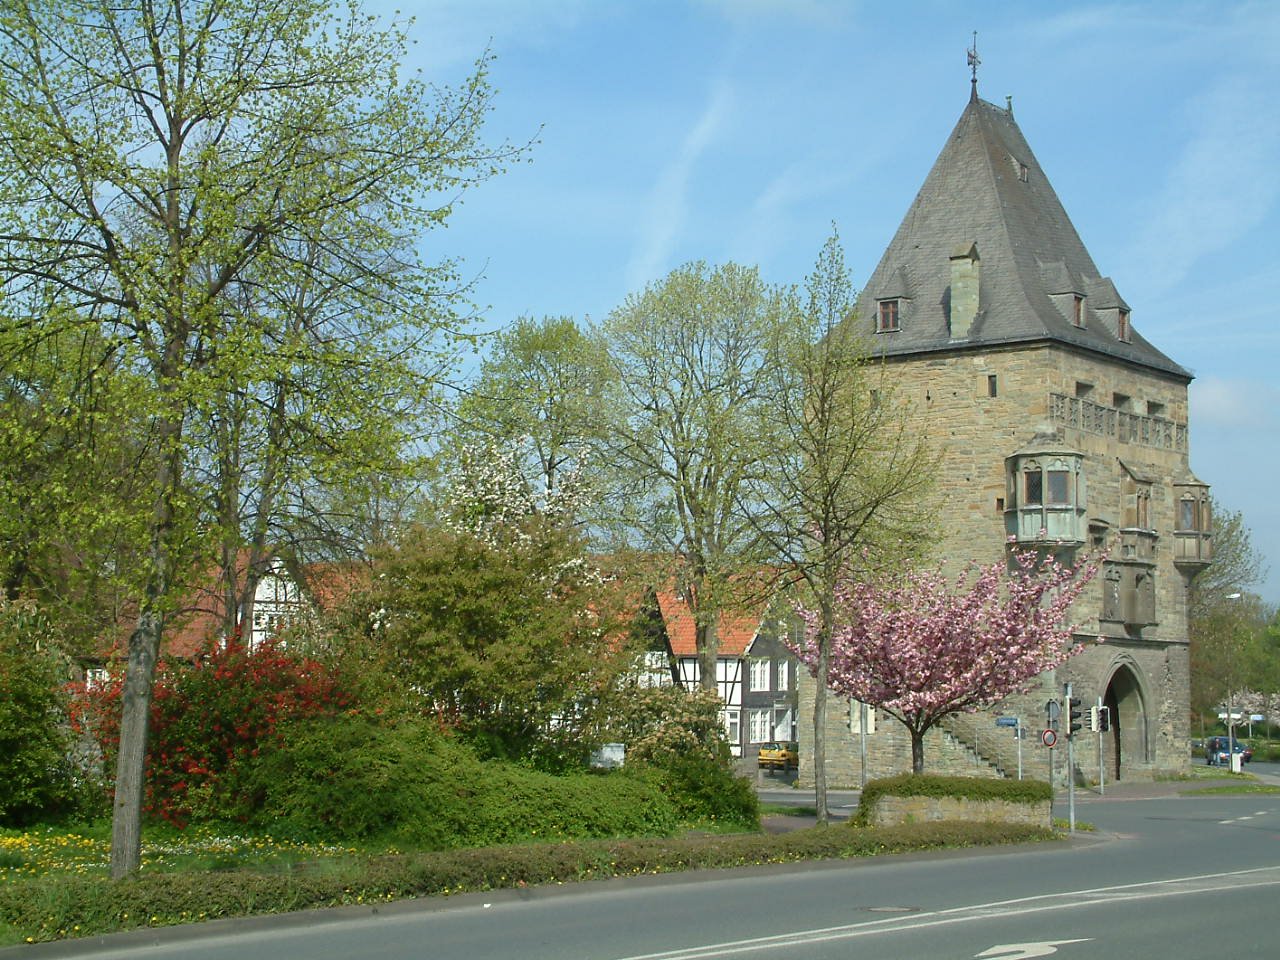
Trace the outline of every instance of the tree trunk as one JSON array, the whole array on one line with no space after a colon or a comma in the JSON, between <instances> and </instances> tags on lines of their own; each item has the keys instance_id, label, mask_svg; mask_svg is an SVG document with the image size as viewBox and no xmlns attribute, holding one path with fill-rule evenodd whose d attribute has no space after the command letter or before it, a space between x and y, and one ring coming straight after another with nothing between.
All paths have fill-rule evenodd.
<instances>
[{"instance_id":1,"label":"tree trunk","mask_svg":"<svg viewBox=\"0 0 1280 960\"><path fill-rule=\"evenodd\" d=\"M924 740L925 730L910 729L912 756L912 773L918 775L924 773Z\"/></svg>"},{"instance_id":2,"label":"tree trunk","mask_svg":"<svg viewBox=\"0 0 1280 960\"><path fill-rule=\"evenodd\" d=\"M120 879L140 868L141 824L147 746L154 674L162 627L161 619L152 610L142 615L129 639L126 672L121 698L122 706L113 808L110 860L110 874L113 879Z\"/></svg>"},{"instance_id":3,"label":"tree trunk","mask_svg":"<svg viewBox=\"0 0 1280 960\"><path fill-rule=\"evenodd\" d=\"M825 825L828 821L826 758L826 732L825 725L827 698L828 657L825 650L820 649L816 672L814 677L815 685L813 734L815 789L815 805L818 824Z\"/></svg>"},{"instance_id":4,"label":"tree trunk","mask_svg":"<svg viewBox=\"0 0 1280 960\"><path fill-rule=\"evenodd\" d=\"M120 879L140 869L141 824L150 715L155 672L164 626L164 604L172 587L174 509L181 481L183 419L180 414L161 418L157 431L157 447L162 451L155 478L155 496L149 523L148 571L138 621L129 639L125 679L122 691L121 718L113 804L110 870L112 879ZM162 395L170 393L182 341L176 338L168 344L160 379ZM172 396L164 396L163 403L172 404Z\"/></svg>"},{"instance_id":5,"label":"tree trunk","mask_svg":"<svg viewBox=\"0 0 1280 960\"><path fill-rule=\"evenodd\" d=\"M831 639L834 627L834 603L830 596L825 595L820 598L820 621L817 639L818 647L818 657L815 675L814 720L813 724L814 744L815 803L817 822L824 825L829 821L827 776L826 769L826 717Z\"/></svg>"}]
</instances>

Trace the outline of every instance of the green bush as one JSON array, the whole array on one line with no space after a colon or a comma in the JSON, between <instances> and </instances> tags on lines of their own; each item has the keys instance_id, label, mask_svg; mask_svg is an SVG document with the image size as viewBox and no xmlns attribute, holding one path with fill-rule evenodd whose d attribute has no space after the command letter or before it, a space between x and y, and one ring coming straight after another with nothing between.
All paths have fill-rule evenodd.
<instances>
[{"instance_id":1,"label":"green bush","mask_svg":"<svg viewBox=\"0 0 1280 960\"><path fill-rule=\"evenodd\" d=\"M701 753L693 753L686 756L670 757L661 762L646 765L650 776L673 806L682 823L690 824L714 822L750 829L759 828L759 801L753 786L747 779L737 776L727 764Z\"/></svg>"},{"instance_id":2,"label":"green bush","mask_svg":"<svg viewBox=\"0 0 1280 960\"><path fill-rule=\"evenodd\" d=\"M554 776L500 761L480 761L464 743L422 720L383 725L364 715L346 714L331 719L295 724L284 733L285 746L260 760L254 774L264 797L259 824L278 832L312 838L364 840L377 839L427 849L444 849L557 838L667 835L678 827L674 806L652 784L628 774Z\"/></svg>"},{"instance_id":3,"label":"green bush","mask_svg":"<svg viewBox=\"0 0 1280 960\"><path fill-rule=\"evenodd\" d=\"M0 597L0 825L21 826L67 814L76 807L76 778L68 758L69 742L63 688L67 679L60 659L56 656L51 627L32 605L8 602Z\"/></svg>"},{"instance_id":4,"label":"green bush","mask_svg":"<svg viewBox=\"0 0 1280 960\"><path fill-rule=\"evenodd\" d=\"M908 796L981 800L1001 800L1014 803L1038 803L1052 800L1053 793L1049 783L1033 780L1005 780L988 778L955 777L928 775L905 774L869 781L862 792L858 812L851 822L857 825L866 825L880 798L884 796Z\"/></svg>"}]
</instances>

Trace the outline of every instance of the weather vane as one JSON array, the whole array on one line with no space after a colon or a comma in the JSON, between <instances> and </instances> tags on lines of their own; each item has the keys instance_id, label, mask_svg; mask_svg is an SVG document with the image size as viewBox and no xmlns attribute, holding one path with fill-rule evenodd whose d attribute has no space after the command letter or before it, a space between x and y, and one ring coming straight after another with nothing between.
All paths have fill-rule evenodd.
<instances>
[{"instance_id":1,"label":"weather vane","mask_svg":"<svg viewBox=\"0 0 1280 960\"><path fill-rule=\"evenodd\" d=\"M977 69L981 62L977 52L976 43L977 31L973 32L973 45L967 52L968 65L971 69L972 73L971 81L975 88L977 80Z\"/></svg>"}]
</instances>

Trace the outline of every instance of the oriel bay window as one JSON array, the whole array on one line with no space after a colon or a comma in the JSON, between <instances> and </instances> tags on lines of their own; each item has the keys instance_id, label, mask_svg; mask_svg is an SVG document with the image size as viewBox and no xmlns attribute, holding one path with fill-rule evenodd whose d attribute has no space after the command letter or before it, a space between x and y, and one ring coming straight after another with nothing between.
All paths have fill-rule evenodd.
<instances>
[{"instance_id":1,"label":"oriel bay window","mask_svg":"<svg viewBox=\"0 0 1280 960\"><path fill-rule=\"evenodd\" d=\"M1010 534L1020 542L1084 543L1086 537L1086 490L1082 454L1063 446L1051 435L1037 435L1031 445L1006 459L1006 523Z\"/></svg>"},{"instance_id":2,"label":"oriel bay window","mask_svg":"<svg viewBox=\"0 0 1280 960\"><path fill-rule=\"evenodd\" d=\"M1188 474L1184 479L1174 484L1175 522L1175 561L1186 569L1193 570L1210 562L1213 556L1211 502L1208 486Z\"/></svg>"}]
</instances>

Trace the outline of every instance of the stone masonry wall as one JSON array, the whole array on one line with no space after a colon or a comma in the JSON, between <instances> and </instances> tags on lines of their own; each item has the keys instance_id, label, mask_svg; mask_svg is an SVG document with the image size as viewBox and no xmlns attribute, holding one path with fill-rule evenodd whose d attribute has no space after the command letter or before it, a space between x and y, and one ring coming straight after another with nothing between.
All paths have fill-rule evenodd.
<instances>
[{"instance_id":1,"label":"stone masonry wall","mask_svg":"<svg viewBox=\"0 0 1280 960\"><path fill-rule=\"evenodd\" d=\"M1041 427L1055 428L1062 443L1084 454L1087 519L1104 521L1113 533L1124 525L1126 467L1153 478L1149 526L1155 529L1155 624L1137 630L1101 620L1104 583L1099 576L1072 610L1083 652L1027 693L956 725L983 742L973 745L1008 775L1016 775L1016 741L1008 730L994 726L999 713L1019 714L1028 732L1023 744L1024 771L1040 778L1049 776L1049 752L1038 744L1046 699L1061 696L1061 683L1070 681L1086 708L1113 689L1119 727L1103 738L1102 758L1106 780L1116 778L1115 749L1120 746L1124 778L1187 768L1189 676L1184 575L1174 564L1175 501L1172 484L1189 474L1188 449L1167 449L1097 434L1053 420L1049 395L1081 396L1103 406L1126 405L1131 411L1186 425L1188 413L1186 386L1180 379L1058 345L1040 344L892 359L886 367L896 391L893 399L940 454L933 506L938 525L934 556L954 575L970 563L987 564L1006 556L1005 459L1029 443ZM829 719L828 779L831 784L861 781L857 737L848 734L847 702L833 696ZM901 725L885 717L869 739L868 776L884 776L910 770L909 742ZM926 771L945 774L964 764L940 731L926 746ZM1077 778L1093 782L1099 775L1098 735L1086 733L1077 738ZM801 781L812 761L812 690L801 686ZM1057 749L1053 761L1059 777L1065 776L1065 749Z\"/></svg>"}]
</instances>

